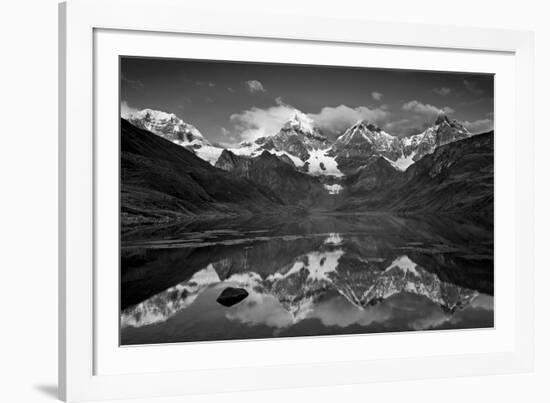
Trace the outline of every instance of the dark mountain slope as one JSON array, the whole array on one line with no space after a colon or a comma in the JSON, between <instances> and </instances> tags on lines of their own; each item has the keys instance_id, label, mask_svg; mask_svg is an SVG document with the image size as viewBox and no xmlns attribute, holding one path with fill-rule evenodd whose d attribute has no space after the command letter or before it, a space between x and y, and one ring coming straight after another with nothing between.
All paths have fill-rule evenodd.
<instances>
[{"instance_id":1,"label":"dark mountain slope","mask_svg":"<svg viewBox=\"0 0 550 403\"><path fill-rule=\"evenodd\" d=\"M403 173L392 166L390 162L383 157L375 155L366 160L366 163L358 168L354 173L345 178L344 183L346 191L344 196L355 196L368 194L387 187L399 180Z\"/></svg>"},{"instance_id":2,"label":"dark mountain slope","mask_svg":"<svg viewBox=\"0 0 550 403\"><path fill-rule=\"evenodd\" d=\"M319 178L313 177L304 173L297 171L294 166L267 151L254 158L250 158L237 156L230 151L224 150L215 166L228 171L235 176L247 178L270 189L287 203L294 205L309 206L321 206L327 203L332 198L324 187Z\"/></svg>"},{"instance_id":3,"label":"dark mountain slope","mask_svg":"<svg viewBox=\"0 0 550 403\"><path fill-rule=\"evenodd\" d=\"M224 149L216 162L215 166L225 171L237 173L242 176L247 176L252 164L252 158L237 155L230 151L226 149Z\"/></svg>"},{"instance_id":4,"label":"dark mountain slope","mask_svg":"<svg viewBox=\"0 0 550 403\"><path fill-rule=\"evenodd\" d=\"M410 213L415 212L454 213L492 216L493 210L493 132L488 132L438 147L432 154L428 154L412 165L394 182L359 197L352 198L338 209L344 211L384 210Z\"/></svg>"},{"instance_id":5,"label":"dark mountain slope","mask_svg":"<svg viewBox=\"0 0 550 403\"><path fill-rule=\"evenodd\" d=\"M266 187L235 176L213 167L184 148L176 145L145 130L137 128L126 121L121 119L121 213L122 225L165 222L174 219L195 218L200 214L203 219L212 216L250 214L271 214L279 212L284 208L284 202Z\"/></svg>"},{"instance_id":6,"label":"dark mountain slope","mask_svg":"<svg viewBox=\"0 0 550 403\"><path fill-rule=\"evenodd\" d=\"M384 156L389 158L395 160L401 156L401 145L399 139L390 135L374 125L365 121L360 121L346 130L334 143L327 154L336 158L339 170L349 175L362 166L368 163L371 158L375 156Z\"/></svg>"}]
</instances>

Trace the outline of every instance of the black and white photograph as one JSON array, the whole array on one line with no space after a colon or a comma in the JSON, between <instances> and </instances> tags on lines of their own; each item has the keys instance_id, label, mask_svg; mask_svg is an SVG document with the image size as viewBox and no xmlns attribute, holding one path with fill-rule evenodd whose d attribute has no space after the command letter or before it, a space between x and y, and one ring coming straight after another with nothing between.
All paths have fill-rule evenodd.
<instances>
[{"instance_id":1,"label":"black and white photograph","mask_svg":"<svg viewBox=\"0 0 550 403\"><path fill-rule=\"evenodd\" d=\"M448 5L434 0L365 2L352 0L334 2L233 0L21 0L4 7L2 158L2 266L4 270L1 403L91 402L184 403L381 402L388 403L547 402L550 373L550 323L548 313L550 199L548 101L550 90L550 26L544 2L527 0L504 7L496 0L466 0Z\"/></svg>"},{"instance_id":2,"label":"black and white photograph","mask_svg":"<svg viewBox=\"0 0 550 403\"><path fill-rule=\"evenodd\" d=\"M420 331L494 328L494 135L494 75L490 74L330 66L121 56L119 60L120 130L120 345L130 345Z\"/></svg>"}]
</instances>

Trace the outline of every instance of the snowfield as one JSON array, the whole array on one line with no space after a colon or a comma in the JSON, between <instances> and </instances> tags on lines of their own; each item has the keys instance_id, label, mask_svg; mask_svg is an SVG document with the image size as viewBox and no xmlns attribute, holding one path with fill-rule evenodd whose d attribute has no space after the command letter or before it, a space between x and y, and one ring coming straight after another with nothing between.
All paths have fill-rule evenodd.
<instances>
[{"instance_id":1,"label":"snowfield","mask_svg":"<svg viewBox=\"0 0 550 403\"><path fill-rule=\"evenodd\" d=\"M308 169L308 173L315 176L322 175L332 175L338 177L342 177L343 173L339 170L335 158L327 155L328 150L310 150L310 158L305 162L309 163ZM325 169L323 170L321 163Z\"/></svg>"},{"instance_id":2,"label":"snowfield","mask_svg":"<svg viewBox=\"0 0 550 403\"><path fill-rule=\"evenodd\" d=\"M193 150L198 157L208 162L212 165L215 166L216 163L224 149L217 147L204 145L199 148L193 149Z\"/></svg>"},{"instance_id":3,"label":"snowfield","mask_svg":"<svg viewBox=\"0 0 550 403\"><path fill-rule=\"evenodd\" d=\"M305 163L297 157L293 155L283 151L267 150L262 149L258 147L246 146L247 147L228 148L228 151L230 151L236 155L241 156L254 158L260 155L265 151L280 157L284 155L288 157L292 161L296 167L302 167Z\"/></svg>"},{"instance_id":4,"label":"snowfield","mask_svg":"<svg viewBox=\"0 0 550 403\"><path fill-rule=\"evenodd\" d=\"M414 151L406 157L403 155L395 161L393 162L398 169L402 171L404 171L411 165L415 163L414 158L418 152Z\"/></svg>"},{"instance_id":5,"label":"snowfield","mask_svg":"<svg viewBox=\"0 0 550 403\"><path fill-rule=\"evenodd\" d=\"M394 161L386 157L382 157L387 161L396 169L400 171L406 171L407 168L411 165L415 163L414 159L413 159L417 153L414 151L406 157L402 154L401 157Z\"/></svg>"}]
</instances>

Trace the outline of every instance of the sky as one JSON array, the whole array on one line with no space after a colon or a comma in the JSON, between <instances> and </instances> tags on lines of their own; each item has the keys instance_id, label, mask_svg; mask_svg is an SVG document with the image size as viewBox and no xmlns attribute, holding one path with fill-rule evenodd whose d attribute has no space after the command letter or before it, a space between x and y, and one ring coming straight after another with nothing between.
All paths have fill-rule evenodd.
<instances>
[{"instance_id":1,"label":"sky","mask_svg":"<svg viewBox=\"0 0 550 403\"><path fill-rule=\"evenodd\" d=\"M120 61L120 90L121 112L123 118L134 111L148 108L176 114L179 118L193 125L211 142L226 145L252 140L262 136L276 134L282 125L299 111L308 115L328 138L334 139L348 127L360 120L366 120L377 125L389 133L400 137L419 133L433 123L439 113L444 112L449 118L459 120L474 134L493 129L493 74L482 74L321 66L210 61L178 59L122 57Z\"/></svg>"}]
</instances>

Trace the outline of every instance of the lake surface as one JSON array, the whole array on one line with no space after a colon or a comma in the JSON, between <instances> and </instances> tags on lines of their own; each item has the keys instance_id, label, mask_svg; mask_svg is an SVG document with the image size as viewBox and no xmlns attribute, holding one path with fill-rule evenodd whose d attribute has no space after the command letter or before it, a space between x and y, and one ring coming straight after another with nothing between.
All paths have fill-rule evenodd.
<instances>
[{"instance_id":1,"label":"lake surface","mask_svg":"<svg viewBox=\"0 0 550 403\"><path fill-rule=\"evenodd\" d=\"M139 344L386 332L493 327L493 223L436 217L404 217L382 214L311 216L286 220L275 217L250 217L246 219L214 221L128 232L123 235L121 255L121 345ZM215 301L227 287L245 289L249 296L228 308Z\"/></svg>"}]
</instances>

